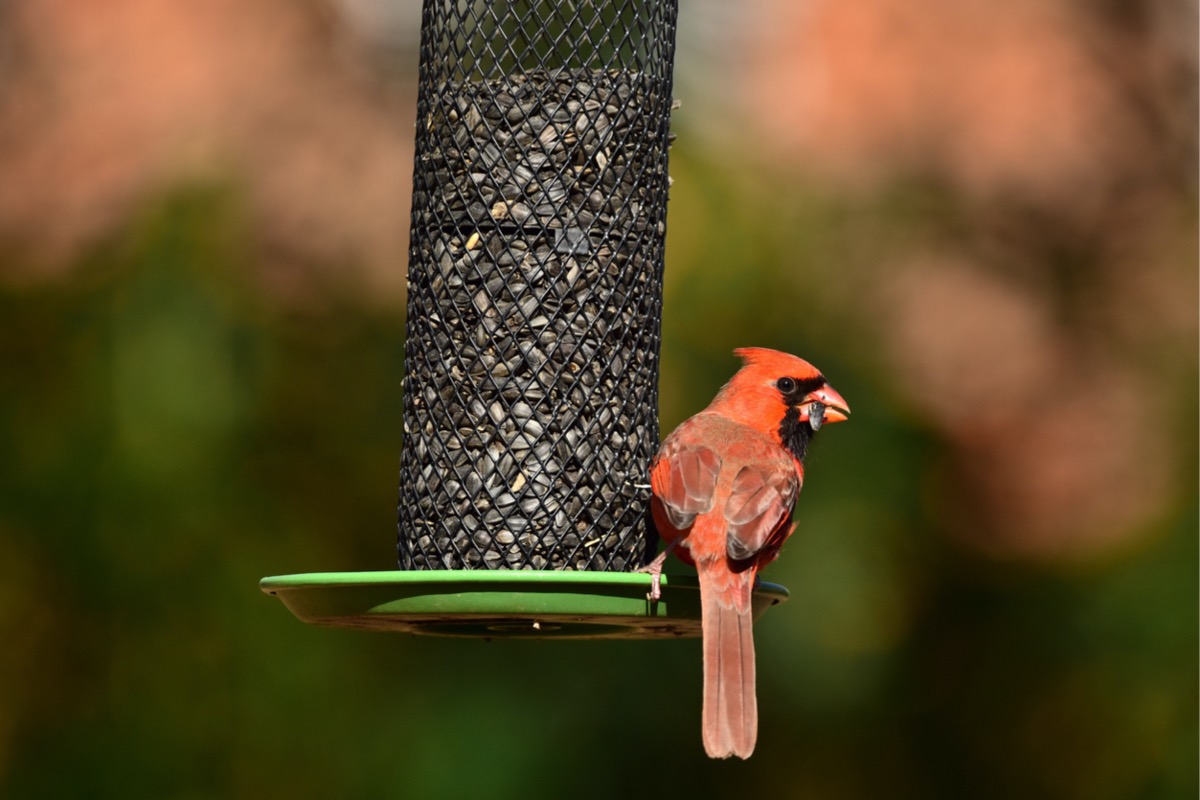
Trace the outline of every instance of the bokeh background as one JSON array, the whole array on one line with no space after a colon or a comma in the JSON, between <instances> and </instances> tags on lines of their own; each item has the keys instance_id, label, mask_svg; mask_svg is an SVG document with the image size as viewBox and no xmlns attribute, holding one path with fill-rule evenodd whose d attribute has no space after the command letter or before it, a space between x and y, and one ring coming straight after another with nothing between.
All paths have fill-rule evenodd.
<instances>
[{"instance_id":1,"label":"bokeh background","mask_svg":"<svg viewBox=\"0 0 1200 800\"><path fill-rule=\"evenodd\" d=\"M496 642L437 640L308 628L256 588L262 575L393 566L418 9L412 0L41 1L0 6L0 773L0 796L18 798L771 796L789 798L1196 798L1198 790L1197 9L1189 0L686 1L680 14L664 329L661 416L664 432L701 407L735 368L732 347L754 344L798 352L819 365L855 408L853 422L824 432L812 456L796 535L768 574L794 593L759 624L761 744L749 763L708 762L699 743L699 643Z\"/></svg>"}]
</instances>

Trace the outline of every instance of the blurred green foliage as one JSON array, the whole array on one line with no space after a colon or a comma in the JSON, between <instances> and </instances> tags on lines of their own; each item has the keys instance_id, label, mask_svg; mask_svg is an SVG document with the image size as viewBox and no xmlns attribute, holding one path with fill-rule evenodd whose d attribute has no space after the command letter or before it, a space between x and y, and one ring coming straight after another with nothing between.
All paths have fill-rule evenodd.
<instances>
[{"instance_id":1,"label":"blurred green foliage","mask_svg":"<svg viewBox=\"0 0 1200 800\"><path fill-rule=\"evenodd\" d=\"M1156 528L1106 557L1057 566L987 559L942 537L931 491L943 444L892 395L866 344L827 313L819 290L797 297L786 272L833 268L851 230L869 223L907 230L894 216L854 209L802 187L783 206L745 191L718 167L684 152L671 165L685 196L672 210L664 339L663 431L702 406L734 368L730 345L764 344L801 353L821 366L855 408L854 421L821 436L798 514L799 532L768 576L792 588L792 600L759 625L761 732L758 751L748 763L710 762L699 743L700 660L698 643L483 642L408 638L305 627L255 586L263 575L393 566L395 484L401 443L402 313L369 307L329 286L321 307L298 309L274 299L250 279L255 251L236 187L199 186L158 199L116 239L92 253L70 282L0 289L0 636L0 795L7 797L613 797L627 794L847 798L1189 798L1197 795L1197 515L1195 463L1184 470Z\"/></svg>"}]
</instances>

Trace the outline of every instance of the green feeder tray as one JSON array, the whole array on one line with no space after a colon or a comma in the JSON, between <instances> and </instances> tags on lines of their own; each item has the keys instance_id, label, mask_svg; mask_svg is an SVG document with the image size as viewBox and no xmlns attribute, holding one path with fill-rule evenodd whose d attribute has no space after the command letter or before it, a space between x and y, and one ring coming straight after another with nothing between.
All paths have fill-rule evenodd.
<instances>
[{"instance_id":1,"label":"green feeder tray","mask_svg":"<svg viewBox=\"0 0 1200 800\"><path fill-rule=\"evenodd\" d=\"M259 584L263 592L276 596L299 620L317 625L429 635L492 638L588 638L639 639L694 637L701 635L699 586L695 576L662 575L661 598L652 604L646 597L652 579L645 573L562 571L449 570L441 571L385 571L299 574L264 578ZM752 596L752 613L756 619L768 608L789 598L786 587L760 581Z\"/></svg>"}]
</instances>

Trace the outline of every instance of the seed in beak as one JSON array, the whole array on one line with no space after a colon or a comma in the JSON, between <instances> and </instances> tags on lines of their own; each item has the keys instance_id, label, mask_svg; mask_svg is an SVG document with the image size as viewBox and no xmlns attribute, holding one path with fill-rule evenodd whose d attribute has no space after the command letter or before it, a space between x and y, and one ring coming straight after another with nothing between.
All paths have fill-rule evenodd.
<instances>
[{"instance_id":1,"label":"seed in beak","mask_svg":"<svg viewBox=\"0 0 1200 800\"><path fill-rule=\"evenodd\" d=\"M824 421L825 405L819 401L815 401L810 404L808 414L810 426L814 432L820 429Z\"/></svg>"}]
</instances>

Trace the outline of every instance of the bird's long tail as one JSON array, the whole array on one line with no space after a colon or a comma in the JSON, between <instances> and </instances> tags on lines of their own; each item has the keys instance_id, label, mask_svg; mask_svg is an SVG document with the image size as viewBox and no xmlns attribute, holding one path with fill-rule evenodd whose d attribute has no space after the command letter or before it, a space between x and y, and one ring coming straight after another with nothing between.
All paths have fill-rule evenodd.
<instances>
[{"instance_id":1,"label":"bird's long tail","mask_svg":"<svg viewBox=\"0 0 1200 800\"><path fill-rule=\"evenodd\" d=\"M704 677L702 736L707 755L714 758L726 758L732 755L745 759L753 753L757 737L757 711L755 681L755 661L750 600L753 574L730 575L724 580L707 575L701 569L702 620Z\"/></svg>"}]
</instances>

